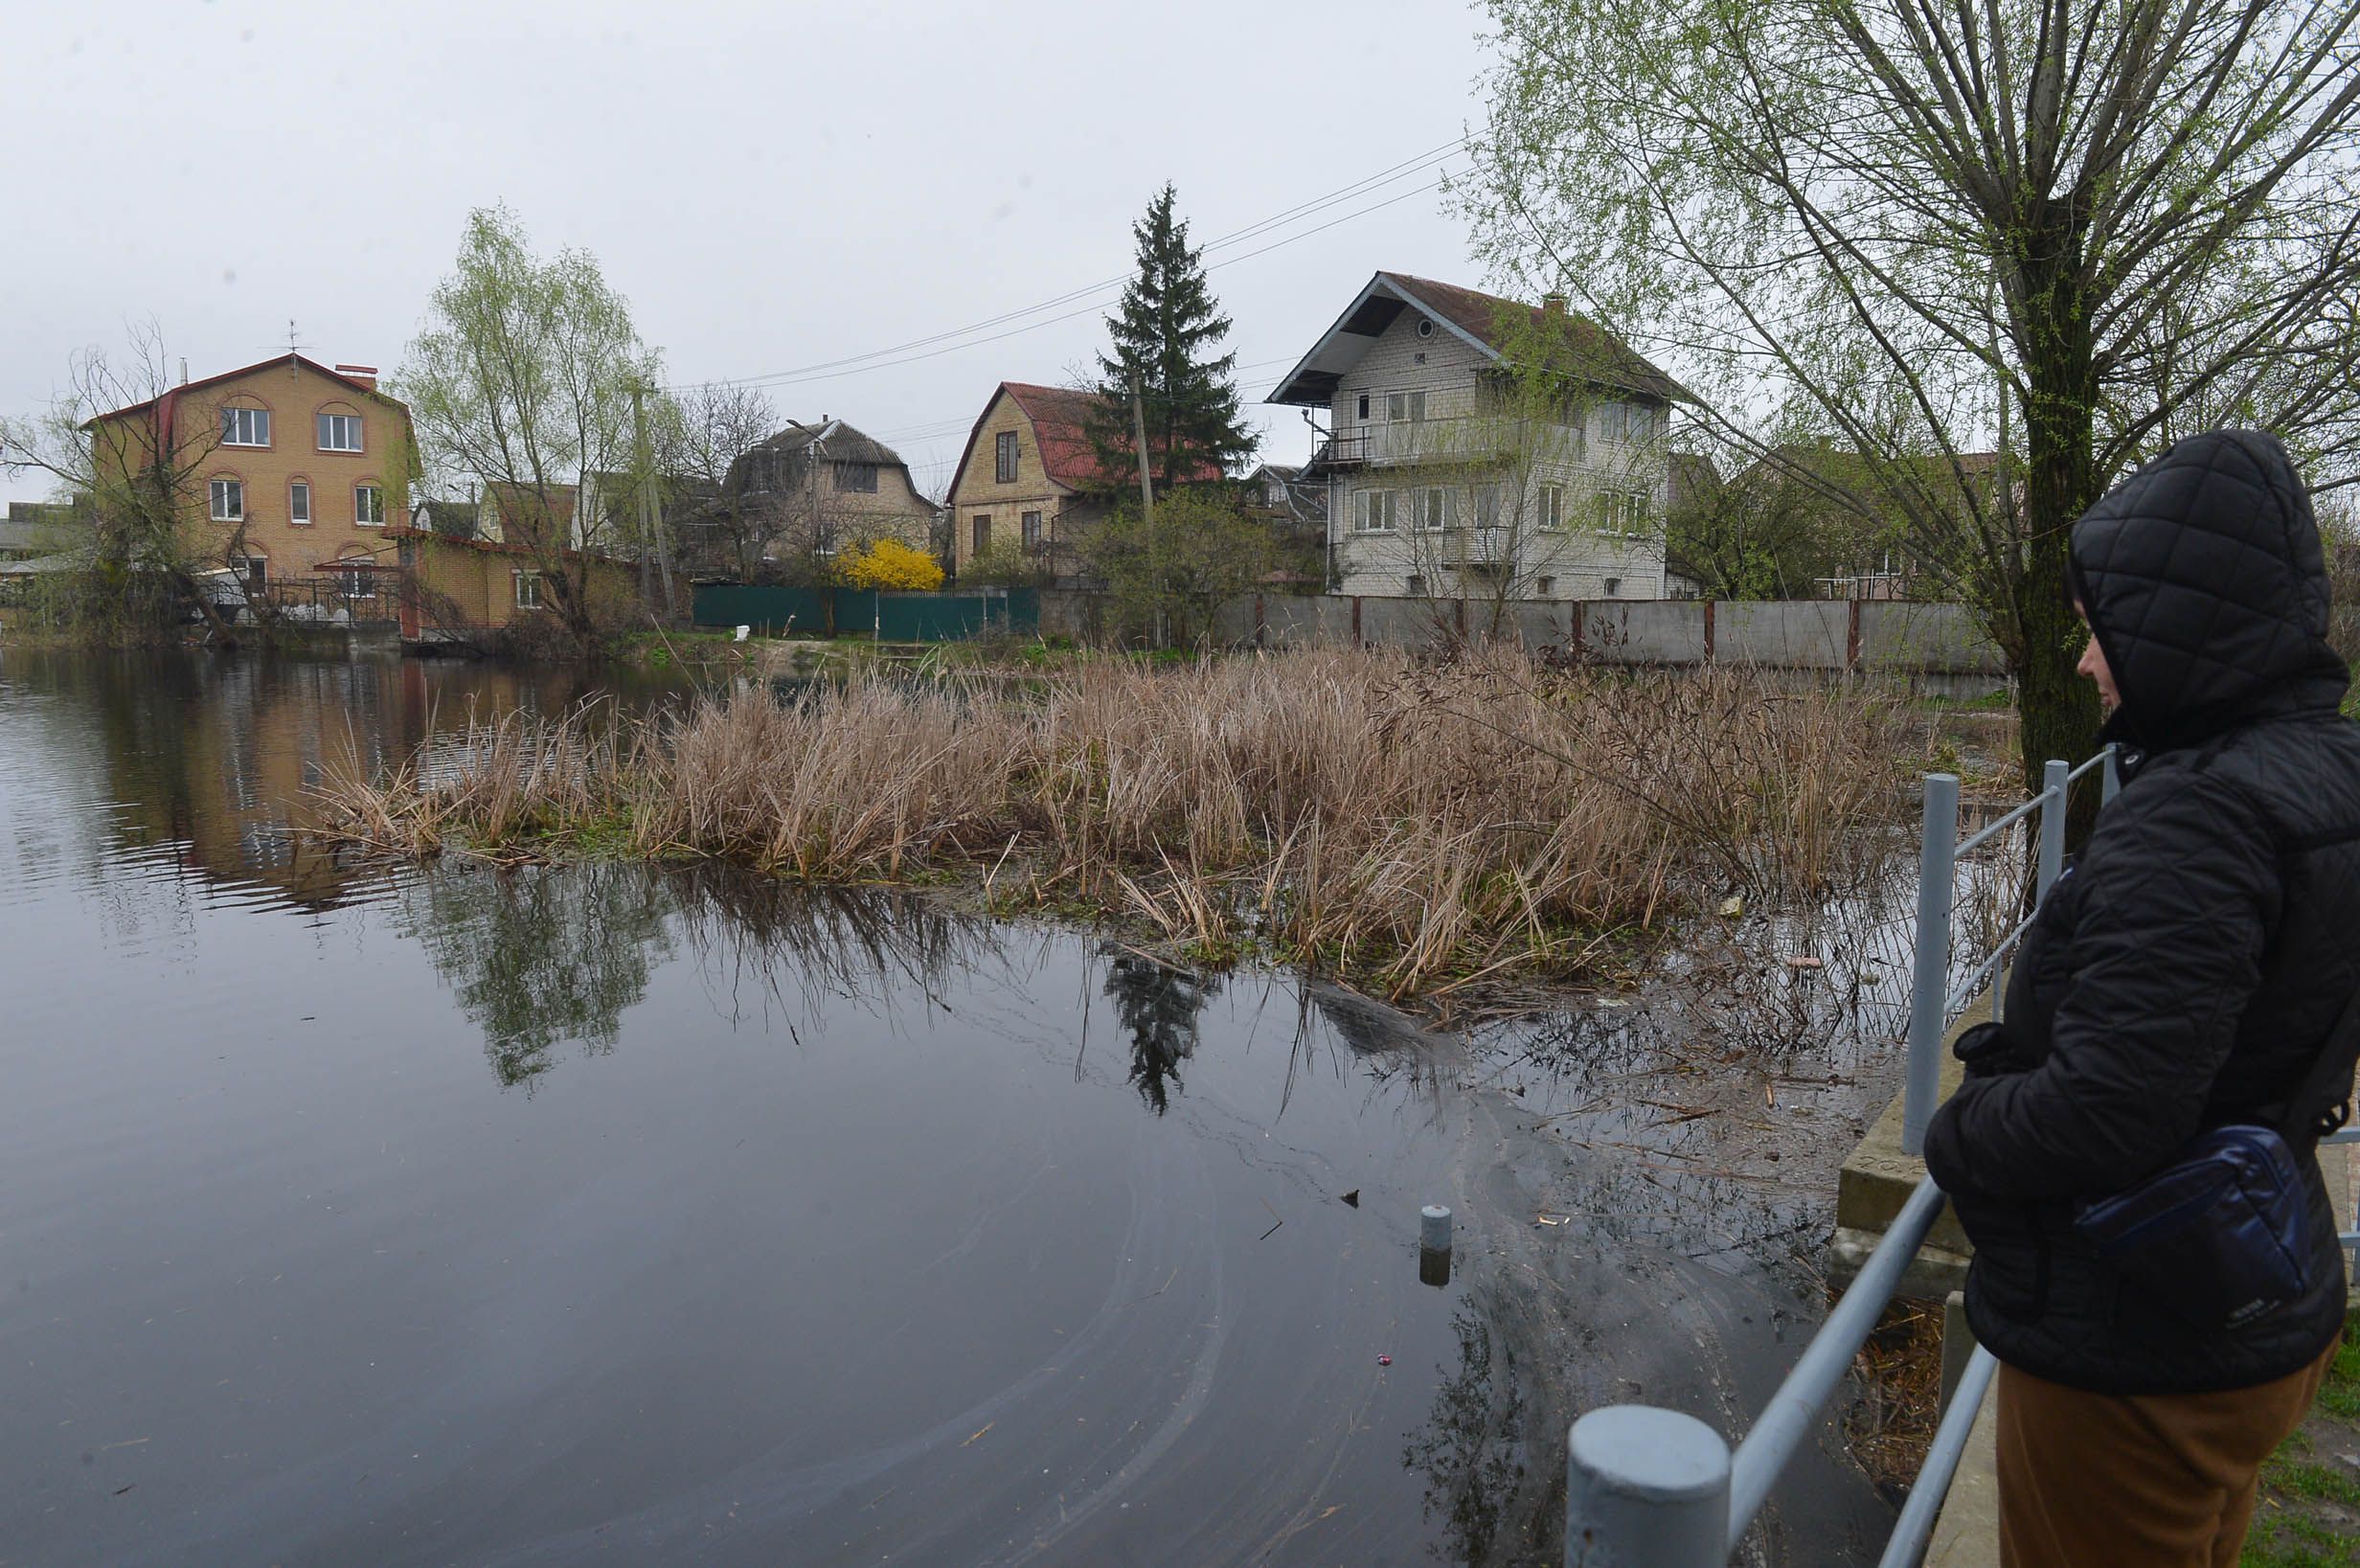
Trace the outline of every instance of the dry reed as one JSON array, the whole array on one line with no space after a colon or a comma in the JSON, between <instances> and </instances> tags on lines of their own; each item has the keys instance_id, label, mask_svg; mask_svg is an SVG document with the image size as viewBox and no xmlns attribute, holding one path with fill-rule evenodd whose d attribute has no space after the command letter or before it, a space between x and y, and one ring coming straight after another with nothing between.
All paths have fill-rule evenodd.
<instances>
[{"instance_id":1,"label":"dry reed","mask_svg":"<svg viewBox=\"0 0 2360 1568\"><path fill-rule=\"evenodd\" d=\"M639 720L592 707L552 723L512 716L445 739L387 778L331 780L342 832L374 846L431 855L455 835L493 855L540 854L577 844L650 856L707 856L822 883L980 877L995 907L1041 907L1137 923L1207 961L1259 952L1344 973L1395 996L1497 975L1572 975L1610 930L1652 926L1703 895L1731 887L1778 901L1817 895L1851 875L1896 811L1904 720L1898 704L1856 689L1792 689L1741 670L1675 675L1554 670L1499 652L1435 663L1375 649L1225 658L1165 673L1112 660L1051 676L1015 697L947 677L919 683L872 677L785 702L753 690Z\"/></svg>"}]
</instances>

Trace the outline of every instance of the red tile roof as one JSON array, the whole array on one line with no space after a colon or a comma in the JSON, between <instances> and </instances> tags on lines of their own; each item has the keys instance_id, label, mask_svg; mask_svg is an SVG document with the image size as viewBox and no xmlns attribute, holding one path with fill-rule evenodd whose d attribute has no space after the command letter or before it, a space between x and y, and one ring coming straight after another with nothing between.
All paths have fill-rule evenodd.
<instances>
[{"instance_id":1,"label":"red tile roof","mask_svg":"<svg viewBox=\"0 0 2360 1568\"><path fill-rule=\"evenodd\" d=\"M1100 410L1120 411L1102 395L1087 391L1003 381L971 430L953 479L964 473L983 425L1002 393L1014 402L1032 427L1048 477L1062 488L1076 491L1102 490L1136 482L1135 469L1108 475L1103 469L1089 437L1090 423ZM1219 465L1201 460L1176 478L1191 483L1222 479Z\"/></svg>"}]
</instances>

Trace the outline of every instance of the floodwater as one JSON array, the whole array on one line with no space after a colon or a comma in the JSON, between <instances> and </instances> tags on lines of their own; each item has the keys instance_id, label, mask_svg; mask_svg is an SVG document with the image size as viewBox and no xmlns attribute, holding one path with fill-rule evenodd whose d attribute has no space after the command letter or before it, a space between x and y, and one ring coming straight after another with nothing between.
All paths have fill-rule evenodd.
<instances>
[{"instance_id":1,"label":"floodwater","mask_svg":"<svg viewBox=\"0 0 2360 1568\"><path fill-rule=\"evenodd\" d=\"M1685 1013L1610 1005L1463 1037L1426 1034L1387 1010L1293 976L1192 976L1078 932L955 917L924 899L811 894L742 877L608 865L514 871L366 868L301 837L306 793L345 750L381 764L478 712L563 709L586 694L579 677L415 664L0 655L0 1563L1535 1563L1560 1560L1564 1421L1611 1398L1674 1404L1738 1431L1795 1356L1823 1301L1798 1259L1825 1233L1833 1185L1799 1152L1830 1140L1798 1121L1762 1139L1675 1110L1704 1091L1649 1084L1695 1056L1692 1083L1751 1105L1759 1075L1806 1099L1864 1071L1808 1029L1740 1069L1699 1043L1697 985ZM1829 1430L1781 1492L1755 1561L1868 1561L1890 1515ZM1419 1269L1418 1207L1444 1201L1459 1218L1449 1277ZM1823 1108L1856 1123L1865 1090Z\"/></svg>"}]
</instances>

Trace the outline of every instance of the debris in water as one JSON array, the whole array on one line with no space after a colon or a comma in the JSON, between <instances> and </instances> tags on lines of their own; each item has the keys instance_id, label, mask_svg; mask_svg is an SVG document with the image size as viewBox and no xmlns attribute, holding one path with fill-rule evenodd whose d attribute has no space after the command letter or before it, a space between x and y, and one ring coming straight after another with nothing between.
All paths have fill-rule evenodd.
<instances>
[{"instance_id":1,"label":"debris in water","mask_svg":"<svg viewBox=\"0 0 2360 1568\"><path fill-rule=\"evenodd\" d=\"M1393 1358L1388 1354L1380 1354L1377 1358L1379 1366L1391 1366Z\"/></svg>"},{"instance_id":2,"label":"debris in water","mask_svg":"<svg viewBox=\"0 0 2360 1568\"><path fill-rule=\"evenodd\" d=\"M1745 902L1742 897L1733 895L1722 902L1719 908L1720 915L1724 918L1734 920L1741 918L1745 912Z\"/></svg>"},{"instance_id":3,"label":"debris in water","mask_svg":"<svg viewBox=\"0 0 2360 1568\"><path fill-rule=\"evenodd\" d=\"M1817 956L1805 955L1787 956L1783 961L1788 967L1800 970L1819 969L1824 967L1824 961Z\"/></svg>"},{"instance_id":4,"label":"debris in water","mask_svg":"<svg viewBox=\"0 0 2360 1568\"><path fill-rule=\"evenodd\" d=\"M1360 1206L1360 1189L1354 1189L1342 1195L1341 1201L1348 1205L1356 1208Z\"/></svg>"}]
</instances>

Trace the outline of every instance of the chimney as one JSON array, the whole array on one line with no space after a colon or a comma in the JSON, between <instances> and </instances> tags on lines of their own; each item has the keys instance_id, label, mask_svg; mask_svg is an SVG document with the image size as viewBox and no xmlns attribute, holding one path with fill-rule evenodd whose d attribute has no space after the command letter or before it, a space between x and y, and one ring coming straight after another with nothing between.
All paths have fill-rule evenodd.
<instances>
[{"instance_id":1,"label":"chimney","mask_svg":"<svg viewBox=\"0 0 2360 1568\"><path fill-rule=\"evenodd\" d=\"M1542 304L1545 314L1552 317L1563 317L1566 312L1567 298L1562 292L1553 290L1544 294Z\"/></svg>"},{"instance_id":2,"label":"chimney","mask_svg":"<svg viewBox=\"0 0 2360 1568\"><path fill-rule=\"evenodd\" d=\"M180 384L185 386L189 380L189 370L187 357L182 356L180 360L180 372L179 380Z\"/></svg>"},{"instance_id":3,"label":"chimney","mask_svg":"<svg viewBox=\"0 0 2360 1568\"><path fill-rule=\"evenodd\" d=\"M377 367L339 363L332 368L339 375L344 375L372 390L376 386Z\"/></svg>"}]
</instances>

